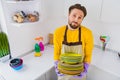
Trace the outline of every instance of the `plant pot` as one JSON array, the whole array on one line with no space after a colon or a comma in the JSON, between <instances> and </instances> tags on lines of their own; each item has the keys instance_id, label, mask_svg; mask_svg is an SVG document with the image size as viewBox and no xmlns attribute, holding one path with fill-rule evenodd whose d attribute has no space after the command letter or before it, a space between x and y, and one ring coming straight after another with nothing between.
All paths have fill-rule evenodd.
<instances>
[{"instance_id":1,"label":"plant pot","mask_svg":"<svg viewBox=\"0 0 120 80\"><path fill-rule=\"evenodd\" d=\"M7 56L4 56L0 58L0 62L4 62L10 59L10 55L5 55Z\"/></svg>"}]
</instances>

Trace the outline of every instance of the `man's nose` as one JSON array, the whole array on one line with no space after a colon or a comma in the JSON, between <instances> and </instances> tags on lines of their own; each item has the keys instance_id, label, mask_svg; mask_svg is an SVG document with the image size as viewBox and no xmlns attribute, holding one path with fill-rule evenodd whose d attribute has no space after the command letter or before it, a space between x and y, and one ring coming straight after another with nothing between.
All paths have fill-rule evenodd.
<instances>
[{"instance_id":1,"label":"man's nose","mask_svg":"<svg viewBox=\"0 0 120 80\"><path fill-rule=\"evenodd\" d=\"M75 19L75 22L79 21L78 20L77 16Z\"/></svg>"}]
</instances>

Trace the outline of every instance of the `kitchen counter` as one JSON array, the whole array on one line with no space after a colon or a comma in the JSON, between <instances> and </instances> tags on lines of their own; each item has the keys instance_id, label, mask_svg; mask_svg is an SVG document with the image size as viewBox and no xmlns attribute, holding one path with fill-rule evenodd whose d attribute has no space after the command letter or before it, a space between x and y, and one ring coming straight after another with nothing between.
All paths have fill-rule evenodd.
<instances>
[{"instance_id":1,"label":"kitchen counter","mask_svg":"<svg viewBox=\"0 0 120 80\"><path fill-rule=\"evenodd\" d=\"M91 65L89 68L87 76L87 80L120 80L120 77L111 73L108 72L100 68L95 66L96 65Z\"/></svg>"},{"instance_id":2,"label":"kitchen counter","mask_svg":"<svg viewBox=\"0 0 120 80\"><path fill-rule=\"evenodd\" d=\"M9 61L5 63L0 63L0 74L1 76L2 74L2 78L0 75L0 79L1 80L57 80L57 78L54 68L53 51L53 46L48 45L48 46L45 47L45 51L44 51L42 56L38 57L34 57L34 52L31 53L21 58L24 60L24 64L22 69L18 71L13 70L9 65ZM102 51L101 49L95 48L94 47L93 54L91 65L88 72L87 76L87 80L119 80L120 78L120 68L119 68L120 66L119 59L117 55L117 54L109 52L110 51Z\"/></svg>"},{"instance_id":3,"label":"kitchen counter","mask_svg":"<svg viewBox=\"0 0 120 80\"><path fill-rule=\"evenodd\" d=\"M91 64L104 71L108 73L110 73L115 76L118 77L119 77L120 80L120 58L119 58L117 53L114 53L106 50L106 51L101 50L103 49L98 48L94 48L93 53L92 60Z\"/></svg>"},{"instance_id":4,"label":"kitchen counter","mask_svg":"<svg viewBox=\"0 0 120 80\"><path fill-rule=\"evenodd\" d=\"M22 56L23 62L23 67L22 69L17 71L13 69L9 66L9 61L8 61L4 63L0 63L0 74L2 74L2 75L5 79L6 80L36 80L41 77L43 76L41 75L43 75L52 68L53 68L54 64L53 59L53 47L51 46L47 46L46 48L45 46L45 50L42 55L43 56L38 57L34 57L34 52L31 53L23 57Z\"/></svg>"}]
</instances>

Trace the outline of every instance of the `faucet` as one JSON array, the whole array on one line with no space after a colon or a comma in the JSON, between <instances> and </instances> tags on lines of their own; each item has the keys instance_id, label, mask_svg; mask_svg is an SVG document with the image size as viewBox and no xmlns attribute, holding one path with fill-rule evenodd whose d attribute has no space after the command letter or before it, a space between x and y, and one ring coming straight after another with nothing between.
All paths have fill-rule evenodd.
<instances>
[{"instance_id":1,"label":"faucet","mask_svg":"<svg viewBox=\"0 0 120 80\"><path fill-rule=\"evenodd\" d=\"M118 51L118 55L120 59L120 53Z\"/></svg>"}]
</instances>

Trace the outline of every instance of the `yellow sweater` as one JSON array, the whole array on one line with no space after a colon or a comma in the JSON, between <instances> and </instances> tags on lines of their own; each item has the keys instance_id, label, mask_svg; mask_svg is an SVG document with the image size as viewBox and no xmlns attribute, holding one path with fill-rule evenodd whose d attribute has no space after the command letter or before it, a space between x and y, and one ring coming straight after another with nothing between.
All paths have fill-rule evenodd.
<instances>
[{"instance_id":1,"label":"yellow sweater","mask_svg":"<svg viewBox=\"0 0 120 80\"><path fill-rule=\"evenodd\" d=\"M84 62L90 63L91 61L93 46L93 36L91 31L85 27L83 26L81 26L81 34L82 48L83 51L85 56L84 57ZM54 60L59 60L59 59L61 52L62 46L62 42L64 39L64 35L66 27L67 26L63 26L55 30L54 35L54 40L53 38L54 46ZM67 32L67 42L78 42L79 40L79 36L78 38L79 32L78 33L79 30L78 29L74 30L72 30L68 29Z\"/></svg>"}]
</instances>

